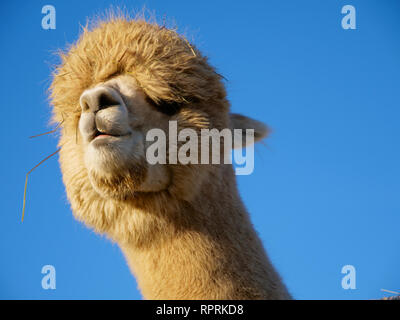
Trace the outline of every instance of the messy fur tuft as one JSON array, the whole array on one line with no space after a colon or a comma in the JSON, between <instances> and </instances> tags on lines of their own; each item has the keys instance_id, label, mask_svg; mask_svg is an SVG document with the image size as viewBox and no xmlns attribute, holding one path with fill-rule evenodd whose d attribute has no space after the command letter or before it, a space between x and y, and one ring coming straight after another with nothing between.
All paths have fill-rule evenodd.
<instances>
[{"instance_id":1,"label":"messy fur tuft","mask_svg":"<svg viewBox=\"0 0 400 320\"><path fill-rule=\"evenodd\" d=\"M207 59L185 38L175 31L159 25L153 18L146 22L143 12L137 14L134 19L127 17L125 13L112 11L108 13L106 20L97 20L83 27L81 36L77 42L69 47L66 52L60 52L61 64L55 70L53 75L54 79L50 89L52 103L54 107L54 120L59 123L62 119L62 112L70 115L64 126L72 128L76 127L80 112L79 101L80 94L85 90L119 75L126 74L132 75L146 95L156 104L163 102L175 103L183 106L195 102L197 103L219 105L225 112L228 107L225 99L226 93L219 74L207 63Z\"/></svg>"}]
</instances>

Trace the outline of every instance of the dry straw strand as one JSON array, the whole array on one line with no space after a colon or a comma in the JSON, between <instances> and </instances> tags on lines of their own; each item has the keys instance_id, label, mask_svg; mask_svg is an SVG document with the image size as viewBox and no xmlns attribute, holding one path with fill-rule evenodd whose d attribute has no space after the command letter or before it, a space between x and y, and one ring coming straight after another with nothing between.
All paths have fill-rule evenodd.
<instances>
[{"instance_id":1,"label":"dry straw strand","mask_svg":"<svg viewBox=\"0 0 400 320\"><path fill-rule=\"evenodd\" d=\"M393 294L397 294L400 295L400 292L393 291L385 289L381 289L381 291Z\"/></svg>"},{"instance_id":2,"label":"dry straw strand","mask_svg":"<svg viewBox=\"0 0 400 320\"><path fill-rule=\"evenodd\" d=\"M36 135L28 137L30 138L34 138L49 134L54 133L58 130L61 125L63 124L64 120L58 124L53 130L43 133Z\"/></svg>"},{"instance_id":3,"label":"dry straw strand","mask_svg":"<svg viewBox=\"0 0 400 320\"><path fill-rule=\"evenodd\" d=\"M56 154L62 149L60 148L53 153L45 158L32 168L26 175L25 185L24 192L23 205L21 222L23 222L25 213L26 195L28 178L29 174L39 166L47 160Z\"/></svg>"}]
</instances>

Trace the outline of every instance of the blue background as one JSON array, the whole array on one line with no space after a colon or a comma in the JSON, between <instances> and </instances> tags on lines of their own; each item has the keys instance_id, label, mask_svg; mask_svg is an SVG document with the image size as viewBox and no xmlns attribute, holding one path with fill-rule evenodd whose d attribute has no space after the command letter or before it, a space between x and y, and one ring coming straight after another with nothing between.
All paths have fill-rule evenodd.
<instances>
[{"instance_id":1,"label":"blue background","mask_svg":"<svg viewBox=\"0 0 400 320\"><path fill-rule=\"evenodd\" d=\"M381 288L400 291L400 201L400 153L399 149L400 127L400 1L300 1L290 0L236 2L230 1L129 1L112 3L132 9L140 9L145 5L161 19L166 14L168 21L176 21L180 32L186 33L228 80L227 87L233 110L260 119L271 126L273 133L264 145L256 146L255 172L251 175L238 177L240 191L254 223L271 257L295 298L302 299L371 299L385 296ZM25 221L20 223L25 173L46 156L56 150L56 135L29 140L29 136L49 130L50 109L47 98L51 67L58 61L53 52L78 38L80 24L85 24L86 18L110 8L111 1L53 1L2 1L0 5L1 17L1 121L0 132L2 148L1 164L0 239L0 298L15 299L141 299L136 284L117 245L94 233L73 219L66 197L56 156L32 173L29 180ZM357 30L341 29L341 7L350 3L357 9ZM41 7L50 3L56 7L56 30L42 30ZM46 263L56 267L57 290L43 290L41 269ZM343 290L341 268L348 264L356 266L356 290Z\"/></svg>"}]
</instances>

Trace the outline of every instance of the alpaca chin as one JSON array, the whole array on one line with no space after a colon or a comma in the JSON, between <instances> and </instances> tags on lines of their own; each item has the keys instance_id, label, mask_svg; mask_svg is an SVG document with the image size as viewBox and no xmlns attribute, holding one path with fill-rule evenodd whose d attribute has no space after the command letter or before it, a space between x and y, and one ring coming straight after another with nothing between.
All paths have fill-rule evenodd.
<instances>
[{"instance_id":1,"label":"alpaca chin","mask_svg":"<svg viewBox=\"0 0 400 320\"><path fill-rule=\"evenodd\" d=\"M124 169L128 169L132 163L140 162L144 155L142 138L135 135L130 135L123 137L116 137L96 138L87 145L85 149L85 164L88 169L101 173L110 174L114 174L115 172L119 172Z\"/></svg>"},{"instance_id":2,"label":"alpaca chin","mask_svg":"<svg viewBox=\"0 0 400 320\"><path fill-rule=\"evenodd\" d=\"M140 186L146 181L147 167L145 160L141 156L138 149L135 153L134 141L130 139L128 140L116 141L112 143L107 143L94 141L88 145L85 155L85 165L88 170L90 181L93 187L103 198L126 199L133 196L134 192L139 190Z\"/></svg>"},{"instance_id":3,"label":"alpaca chin","mask_svg":"<svg viewBox=\"0 0 400 320\"><path fill-rule=\"evenodd\" d=\"M112 173L99 172L94 170L89 170L89 179L94 190L101 196L106 199L111 199L126 200L134 196L135 192L140 191L140 186L145 182L147 174L147 168L142 162L132 166L128 169L124 169L119 172L116 171Z\"/></svg>"}]
</instances>

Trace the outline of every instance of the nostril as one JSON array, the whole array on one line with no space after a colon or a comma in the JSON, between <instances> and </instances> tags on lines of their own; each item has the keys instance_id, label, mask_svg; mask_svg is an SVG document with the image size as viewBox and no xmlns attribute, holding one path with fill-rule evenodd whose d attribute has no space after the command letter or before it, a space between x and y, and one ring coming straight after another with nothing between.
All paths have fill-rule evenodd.
<instances>
[{"instance_id":1,"label":"nostril","mask_svg":"<svg viewBox=\"0 0 400 320\"><path fill-rule=\"evenodd\" d=\"M101 93L99 97L98 104L98 109L100 110L113 106L118 105L119 103L116 99L109 94L107 93Z\"/></svg>"},{"instance_id":2,"label":"nostril","mask_svg":"<svg viewBox=\"0 0 400 320\"><path fill-rule=\"evenodd\" d=\"M89 106L87 102L82 102L81 105L83 111L85 112L89 111L90 107L89 109Z\"/></svg>"},{"instance_id":3,"label":"nostril","mask_svg":"<svg viewBox=\"0 0 400 320\"><path fill-rule=\"evenodd\" d=\"M79 103L83 112L88 112L90 109L89 97L88 96L85 92L81 97Z\"/></svg>"}]
</instances>

